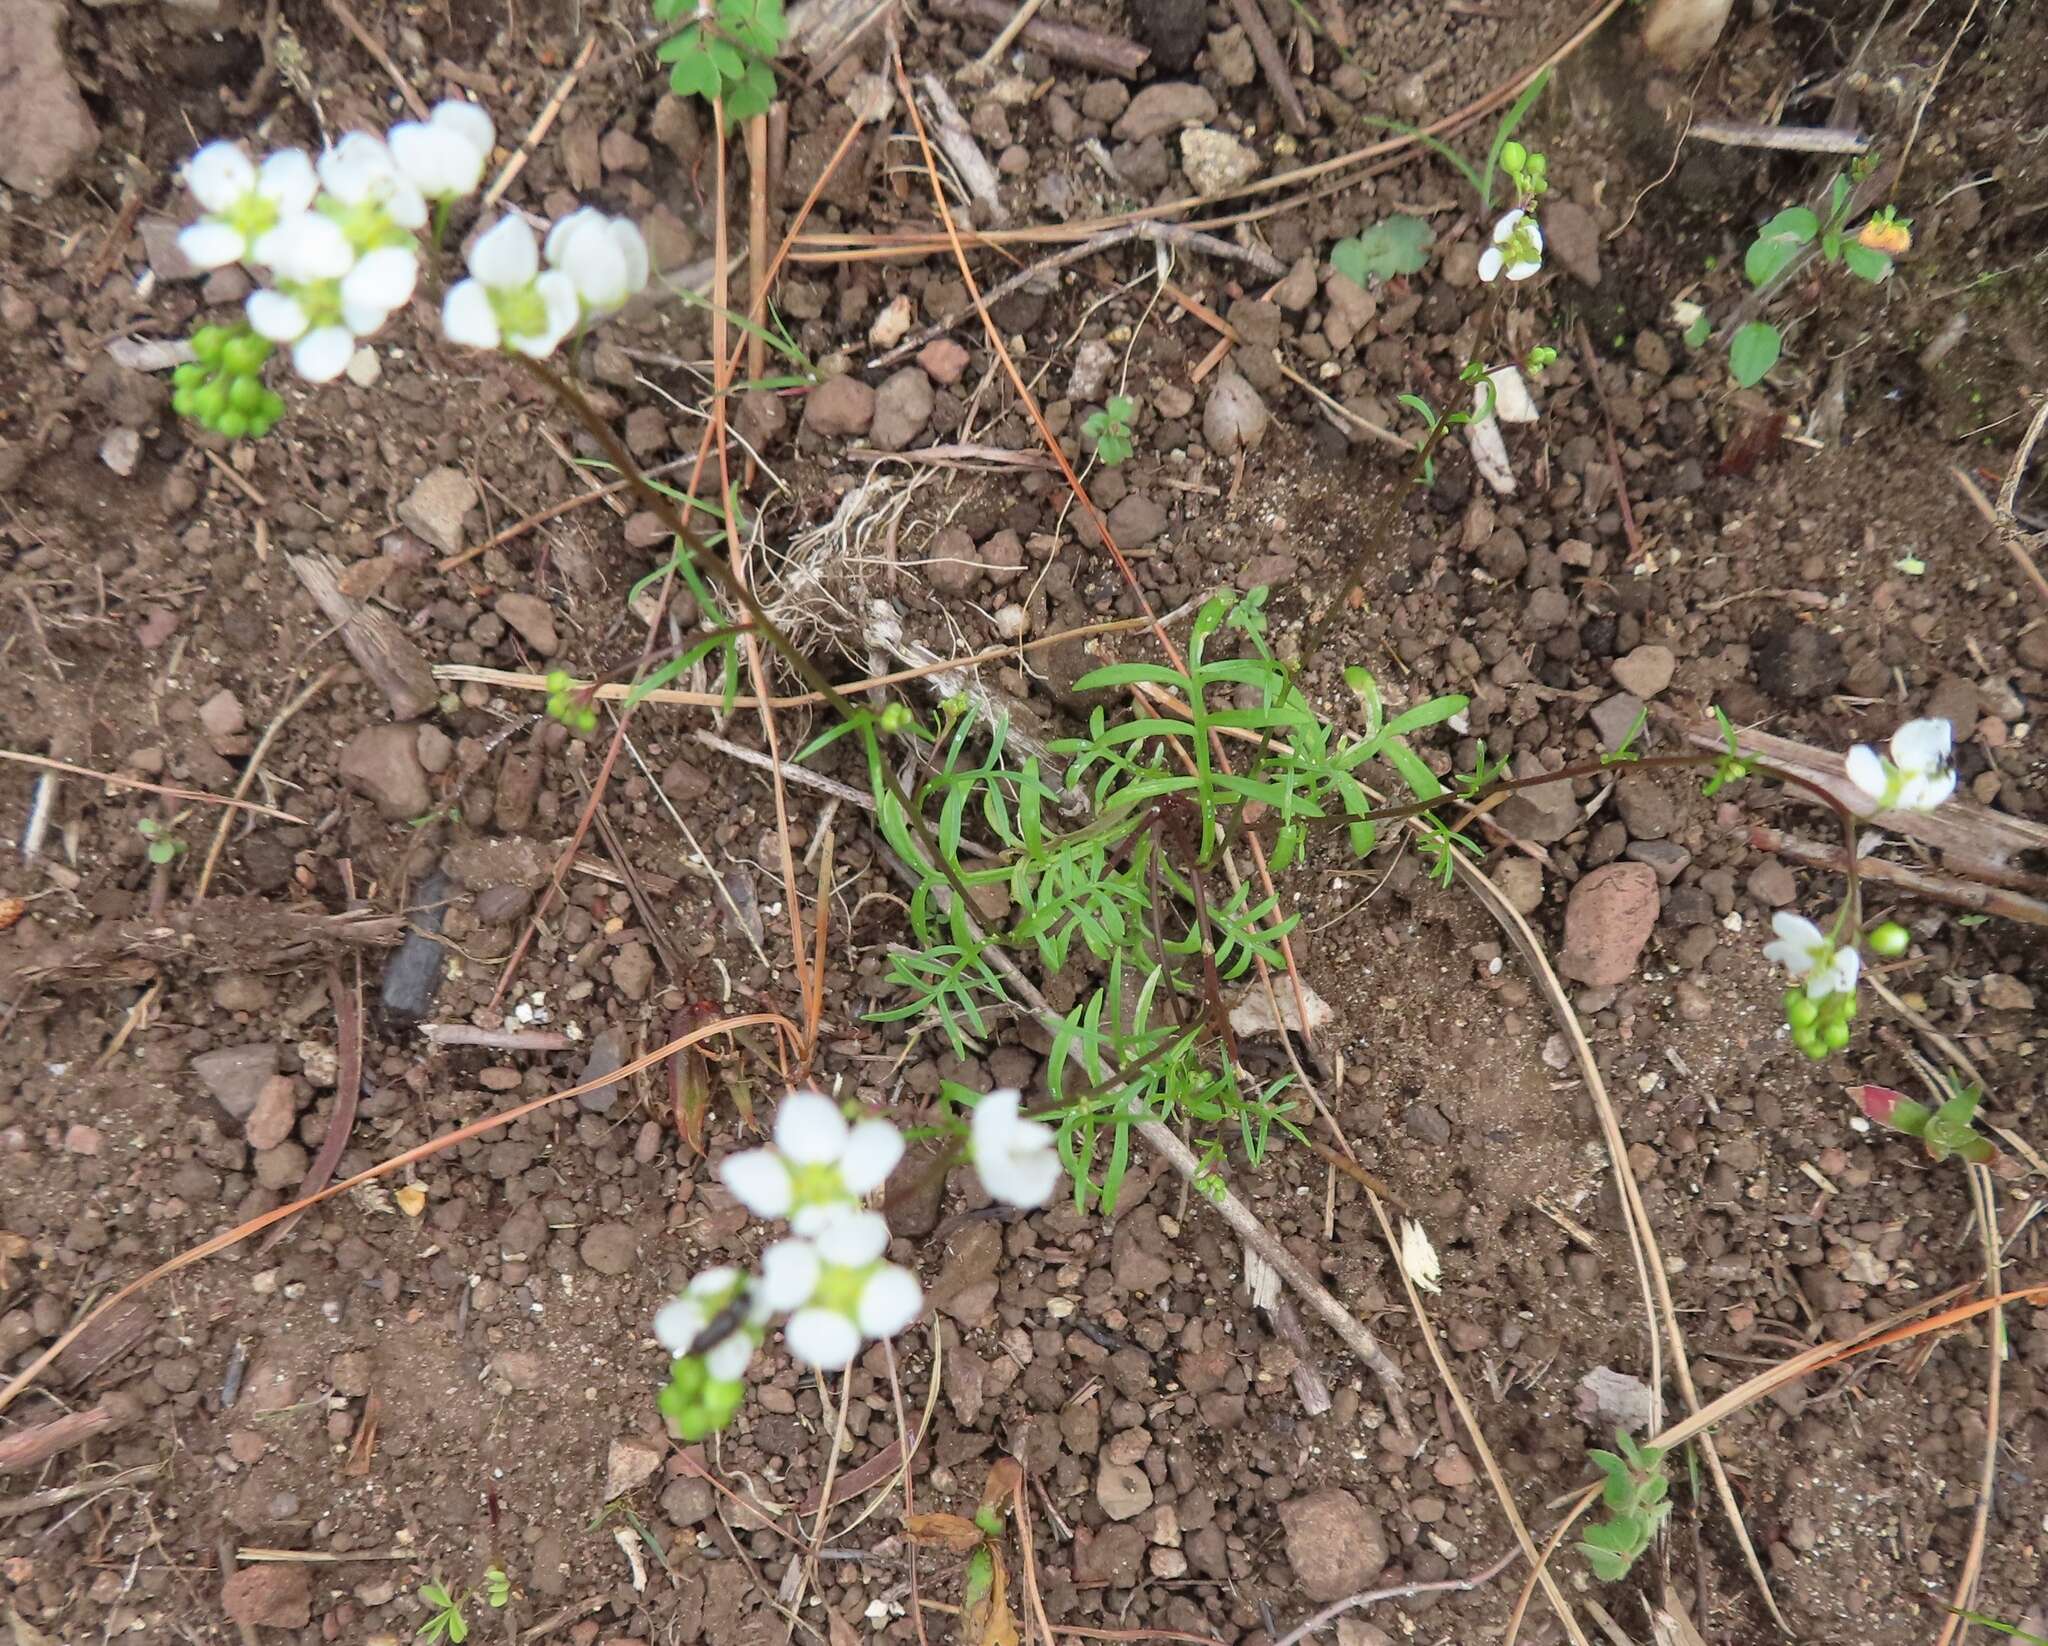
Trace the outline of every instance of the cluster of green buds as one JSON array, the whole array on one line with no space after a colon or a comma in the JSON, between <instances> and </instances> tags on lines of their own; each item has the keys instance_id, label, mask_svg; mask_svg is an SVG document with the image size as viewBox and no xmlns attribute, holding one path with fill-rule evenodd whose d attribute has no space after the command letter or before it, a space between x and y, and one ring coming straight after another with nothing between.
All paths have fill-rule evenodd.
<instances>
[{"instance_id":1,"label":"cluster of green buds","mask_svg":"<svg viewBox=\"0 0 2048 1646\"><path fill-rule=\"evenodd\" d=\"M1849 1025L1857 1013L1856 996L1851 992L1837 992L1816 1002L1803 989L1795 987L1784 991L1784 1011L1796 1047L1813 1061L1823 1060L1830 1052L1846 1047L1850 1037Z\"/></svg>"},{"instance_id":2,"label":"cluster of green buds","mask_svg":"<svg viewBox=\"0 0 2048 1646\"><path fill-rule=\"evenodd\" d=\"M190 339L195 359L179 366L173 374L173 410L229 438L262 437L285 411L282 399L262 383L260 374L272 351L272 344L245 324L232 327L210 324L200 327Z\"/></svg>"},{"instance_id":3,"label":"cluster of green buds","mask_svg":"<svg viewBox=\"0 0 2048 1646\"><path fill-rule=\"evenodd\" d=\"M1498 157L1499 165L1514 185L1519 196L1526 201L1533 201L1547 192L1547 158L1542 152L1529 150L1522 143L1511 139L1503 144Z\"/></svg>"},{"instance_id":4,"label":"cluster of green buds","mask_svg":"<svg viewBox=\"0 0 2048 1646\"><path fill-rule=\"evenodd\" d=\"M578 734L587 737L596 731L597 715L592 703L593 688L580 685L565 671L554 670L545 678L548 694L546 709L548 715Z\"/></svg>"}]
</instances>

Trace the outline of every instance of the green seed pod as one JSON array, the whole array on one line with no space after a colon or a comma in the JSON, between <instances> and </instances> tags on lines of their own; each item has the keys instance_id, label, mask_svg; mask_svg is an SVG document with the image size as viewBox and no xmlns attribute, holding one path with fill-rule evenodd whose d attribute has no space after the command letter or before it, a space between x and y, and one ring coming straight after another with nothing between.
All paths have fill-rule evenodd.
<instances>
[{"instance_id":1,"label":"green seed pod","mask_svg":"<svg viewBox=\"0 0 2048 1646\"><path fill-rule=\"evenodd\" d=\"M208 374L205 365L196 361L181 363L174 371L172 381L176 388L195 387L204 382Z\"/></svg>"},{"instance_id":2,"label":"green seed pod","mask_svg":"<svg viewBox=\"0 0 2048 1646\"><path fill-rule=\"evenodd\" d=\"M227 392L221 381L215 380L206 383L196 390L194 396L194 415L201 421L211 426L217 426L218 419L227 408Z\"/></svg>"},{"instance_id":3,"label":"green seed pod","mask_svg":"<svg viewBox=\"0 0 2048 1646\"><path fill-rule=\"evenodd\" d=\"M218 363L231 335L227 329L218 325L206 325L198 329L191 338L191 344L198 360L210 364Z\"/></svg>"},{"instance_id":4,"label":"green seed pod","mask_svg":"<svg viewBox=\"0 0 2048 1646\"><path fill-rule=\"evenodd\" d=\"M260 411L249 414L248 438L259 439L266 435L275 424L276 418Z\"/></svg>"},{"instance_id":5,"label":"green seed pod","mask_svg":"<svg viewBox=\"0 0 2048 1646\"><path fill-rule=\"evenodd\" d=\"M1870 951L1882 958L1896 958L1905 954L1910 944L1911 936L1908 930L1898 922L1887 921L1869 930L1865 935L1865 942Z\"/></svg>"},{"instance_id":6,"label":"green seed pod","mask_svg":"<svg viewBox=\"0 0 2048 1646\"><path fill-rule=\"evenodd\" d=\"M1529 156L1525 146L1518 141L1510 140L1502 145L1499 157L1501 165L1511 173L1519 172L1526 166Z\"/></svg>"},{"instance_id":7,"label":"green seed pod","mask_svg":"<svg viewBox=\"0 0 2048 1646\"><path fill-rule=\"evenodd\" d=\"M243 333L227 342L222 355L223 364L229 370L239 374L252 376L263 366L271 351L271 346L267 340L252 333Z\"/></svg>"},{"instance_id":8,"label":"green seed pod","mask_svg":"<svg viewBox=\"0 0 2048 1646\"><path fill-rule=\"evenodd\" d=\"M1812 1026L1820 1014L1820 1007L1800 989L1790 989L1785 994L1785 1013L1788 1023L1796 1030L1804 1030Z\"/></svg>"},{"instance_id":9,"label":"green seed pod","mask_svg":"<svg viewBox=\"0 0 2048 1646\"><path fill-rule=\"evenodd\" d=\"M247 415L252 415L262 408L265 391L260 383L252 375L231 377L228 386L228 402L230 407Z\"/></svg>"},{"instance_id":10,"label":"green seed pod","mask_svg":"<svg viewBox=\"0 0 2048 1646\"><path fill-rule=\"evenodd\" d=\"M1829 1050L1839 1050L1846 1046L1850 1037L1850 1028L1845 1020L1838 1018L1827 1024L1822 1033L1822 1040Z\"/></svg>"},{"instance_id":11,"label":"green seed pod","mask_svg":"<svg viewBox=\"0 0 2048 1646\"><path fill-rule=\"evenodd\" d=\"M213 425L221 434L231 439L239 439L246 436L250 429L250 420L247 414L239 410L229 408L221 413Z\"/></svg>"},{"instance_id":12,"label":"green seed pod","mask_svg":"<svg viewBox=\"0 0 2048 1646\"><path fill-rule=\"evenodd\" d=\"M172 398L173 411L180 417L191 418L194 414L194 404L197 392L197 386L188 384L175 387Z\"/></svg>"},{"instance_id":13,"label":"green seed pod","mask_svg":"<svg viewBox=\"0 0 2048 1646\"><path fill-rule=\"evenodd\" d=\"M260 409L263 415L272 424L283 416L286 406L280 395L266 388L263 402Z\"/></svg>"}]
</instances>

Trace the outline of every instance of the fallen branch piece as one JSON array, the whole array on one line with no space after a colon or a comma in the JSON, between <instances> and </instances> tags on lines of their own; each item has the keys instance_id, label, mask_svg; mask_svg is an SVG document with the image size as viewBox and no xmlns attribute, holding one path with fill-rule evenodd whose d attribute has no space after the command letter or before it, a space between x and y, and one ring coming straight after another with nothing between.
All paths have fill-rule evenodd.
<instances>
[{"instance_id":1,"label":"fallen branch piece","mask_svg":"<svg viewBox=\"0 0 2048 1646\"><path fill-rule=\"evenodd\" d=\"M489 1030L466 1024L421 1023L418 1027L420 1033L436 1046L464 1046L503 1050L558 1051L573 1049L578 1044L565 1034L548 1030Z\"/></svg>"},{"instance_id":2,"label":"fallen branch piece","mask_svg":"<svg viewBox=\"0 0 2048 1646\"><path fill-rule=\"evenodd\" d=\"M338 564L325 554L290 555L287 562L329 621L334 624L350 654L385 696L396 719L415 719L435 706L438 696L430 668L421 652L390 617L349 597L340 587Z\"/></svg>"},{"instance_id":3,"label":"fallen branch piece","mask_svg":"<svg viewBox=\"0 0 2048 1646\"><path fill-rule=\"evenodd\" d=\"M1135 42L1062 23L1034 17L1024 25L1020 39L1054 59L1123 79L1133 79L1147 62L1151 52ZM932 0L931 12L950 20L984 25L991 30L1001 30L1010 20L1015 8L1005 0Z\"/></svg>"},{"instance_id":4,"label":"fallen branch piece","mask_svg":"<svg viewBox=\"0 0 2048 1646\"><path fill-rule=\"evenodd\" d=\"M14 1431L0 1438L0 1475L37 1468L48 1459L126 1423L134 1414L131 1401L106 1401L87 1411L67 1414L35 1426Z\"/></svg>"},{"instance_id":5,"label":"fallen branch piece","mask_svg":"<svg viewBox=\"0 0 2048 1646\"><path fill-rule=\"evenodd\" d=\"M1889 884L1926 899L2027 924L2048 925L2048 902L2011 889L1960 879L1872 856L1857 859L1857 871L1862 881ZM1808 865L1842 873L1847 867L1842 849L1813 842L1757 824L1748 831L1751 846Z\"/></svg>"}]
</instances>

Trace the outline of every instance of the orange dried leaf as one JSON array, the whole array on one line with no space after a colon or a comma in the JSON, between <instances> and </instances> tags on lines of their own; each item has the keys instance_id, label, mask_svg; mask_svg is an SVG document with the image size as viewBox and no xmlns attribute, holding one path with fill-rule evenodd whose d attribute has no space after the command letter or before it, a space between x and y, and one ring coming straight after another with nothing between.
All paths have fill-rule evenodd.
<instances>
[{"instance_id":1,"label":"orange dried leaf","mask_svg":"<svg viewBox=\"0 0 2048 1646\"><path fill-rule=\"evenodd\" d=\"M26 900L18 896L0 897L0 932L10 928L20 920L26 909Z\"/></svg>"},{"instance_id":2,"label":"orange dried leaf","mask_svg":"<svg viewBox=\"0 0 2048 1646\"><path fill-rule=\"evenodd\" d=\"M905 1534L915 1543L966 1553L980 1546L984 1540L982 1531L971 1521L960 1516L941 1512L912 1514L905 1522Z\"/></svg>"}]
</instances>

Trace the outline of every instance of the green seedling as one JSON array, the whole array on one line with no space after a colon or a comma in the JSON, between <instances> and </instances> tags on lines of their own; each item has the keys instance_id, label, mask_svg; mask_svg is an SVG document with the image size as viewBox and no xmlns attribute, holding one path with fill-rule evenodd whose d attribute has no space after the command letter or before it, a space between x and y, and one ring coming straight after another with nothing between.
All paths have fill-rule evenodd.
<instances>
[{"instance_id":1,"label":"green seedling","mask_svg":"<svg viewBox=\"0 0 2048 1646\"><path fill-rule=\"evenodd\" d=\"M1134 453L1131 427L1137 411L1136 401L1124 395L1110 397L1102 409L1091 414L1083 423L1083 434L1095 442L1097 455L1109 467L1118 467Z\"/></svg>"},{"instance_id":2,"label":"green seedling","mask_svg":"<svg viewBox=\"0 0 2048 1646\"><path fill-rule=\"evenodd\" d=\"M1618 1453L1595 1449L1587 1455L1605 1476L1600 1497L1608 1518L1587 1528L1585 1538L1576 1546L1596 1576L1606 1583L1625 1577L1637 1557L1648 1549L1671 1508L1668 1496L1669 1483L1663 1471L1665 1448L1639 1446L1625 1431L1617 1430Z\"/></svg>"},{"instance_id":3,"label":"green seedling","mask_svg":"<svg viewBox=\"0 0 2048 1646\"><path fill-rule=\"evenodd\" d=\"M553 670L546 677L547 692L546 713L575 733L587 737L596 731L597 715L593 705L595 687L579 684L566 671Z\"/></svg>"},{"instance_id":4,"label":"green seedling","mask_svg":"<svg viewBox=\"0 0 2048 1646\"><path fill-rule=\"evenodd\" d=\"M1340 240L1331 248L1330 261L1335 270L1362 287L1421 270L1427 262L1426 251L1431 239L1428 223L1416 216L1394 215L1365 230L1361 235Z\"/></svg>"},{"instance_id":5,"label":"green seedling","mask_svg":"<svg viewBox=\"0 0 2048 1646\"><path fill-rule=\"evenodd\" d=\"M652 10L657 22L684 24L656 49L657 60L669 64L671 88L680 96L696 95L721 107L727 131L746 118L765 113L776 98L777 82L771 62L787 37L787 23L779 0L656 0Z\"/></svg>"},{"instance_id":6,"label":"green seedling","mask_svg":"<svg viewBox=\"0 0 2048 1646\"><path fill-rule=\"evenodd\" d=\"M147 843L146 856L153 865L167 865L186 852L187 846L183 839L170 833L167 825L150 818L142 818L135 826Z\"/></svg>"},{"instance_id":7,"label":"green seedling","mask_svg":"<svg viewBox=\"0 0 2048 1646\"><path fill-rule=\"evenodd\" d=\"M1891 275L1895 257L1912 247L1911 223L1889 205L1872 215L1853 236L1847 232L1856 181L1867 174L1875 156L1860 160L1852 174L1839 174L1831 181L1825 216L1806 206L1787 207L1762 226L1744 255L1744 276L1754 288L1766 288L1812 247L1829 267L1845 267L1851 275L1875 285ZM1753 386L1776 364L1782 353L1783 335L1772 322L1758 318L1740 327L1730 339L1730 370L1743 387ZM1685 334L1688 344L1695 347L1706 340L1707 330L1703 315Z\"/></svg>"},{"instance_id":8,"label":"green seedling","mask_svg":"<svg viewBox=\"0 0 2048 1646\"><path fill-rule=\"evenodd\" d=\"M1998 1157L1997 1147L1975 1130L1975 1117L1982 1100L1982 1091L1950 1074L1946 1078L1951 1094L1937 1109L1928 1107L1891 1088L1870 1084L1861 1087L1858 1096L1860 1110L1874 1123L1920 1140L1932 1160L1940 1162L1954 1155L1973 1165L1987 1165Z\"/></svg>"},{"instance_id":9,"label":"green seedling","mask_svg":"<svg viewBox=\"0 0 2048 1646\"><path fill-rule=\"evenodd\" d=\"M494 1564L486 1568L481 1589L455 1593L437 1578L420 1586L420 1598L433 1609L427 1621L416 1633L431 1644L446 1641L452 1646L462 1646L470 1634L470 1626L465 1614L469 1601L481 1597L492 1609L502 1609L509 1601L511 1589L509 1575Z\"/></svg>"}]
</instances>

